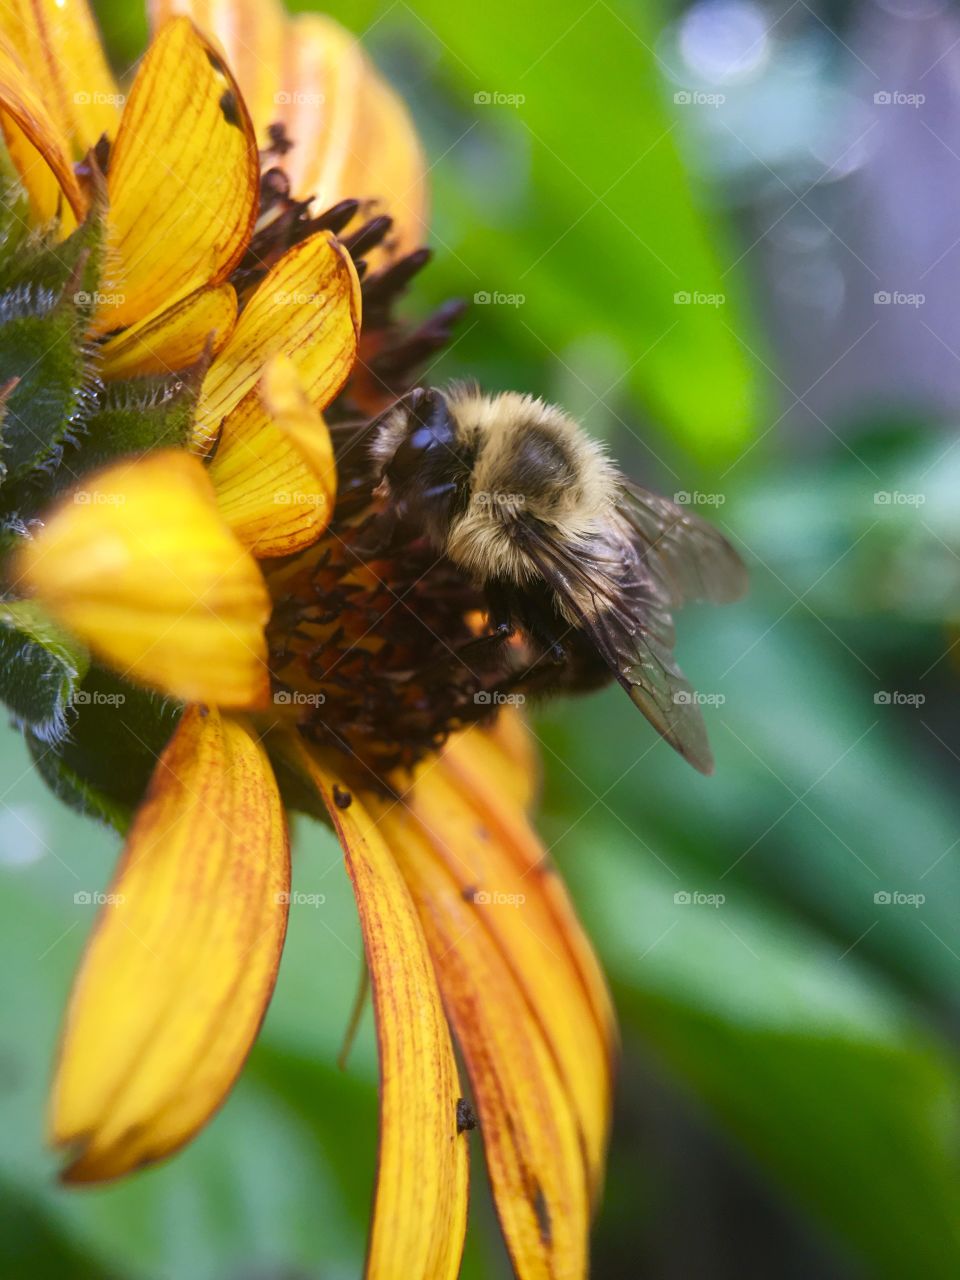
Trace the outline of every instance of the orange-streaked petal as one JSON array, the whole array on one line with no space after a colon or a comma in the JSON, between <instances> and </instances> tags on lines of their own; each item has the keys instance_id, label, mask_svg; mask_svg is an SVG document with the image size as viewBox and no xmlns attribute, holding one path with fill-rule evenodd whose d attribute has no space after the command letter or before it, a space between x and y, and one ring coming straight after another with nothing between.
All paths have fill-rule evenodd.
<instances>
[{"instance_id":1,"label":"orange-streaked petal","mask_svg":"<svg viewBox=\"0 0 960 1280\"><path fill-rule=\"evenodd\" d=\"M16 565L23 585L104 659L121 672L182 699L238 707L264 706L270 694L264 628L270 612L269 596L257 565L219 517L214 491L200 460L182 451L163 450L134 461L120 462L88 479L56 506L36 536L23 545Z\"/></svg>"},{"instance_id":2,"label":"orange-streaked petal","mask_svg":"<svg viewBox=\"0 0 960 1280\"><path fill-rule=\"evenodd\" d=\"M149 0L148 9L152 28L156 29L168 18L177 14L189 15L199 28L218 42L237 80L253 120L258 140L265 140L267 126L281 119L280 79L284 55L285 31L287 23L283 5L277 0Z\"/></svg>"},{"instance_id":3,"label":"orange-streaked petal","mask_svg":"<svg viewBox=\"0 0 960 1280\"><path fill-rule=\"evenodd\" d=\"M0 120L8 149L39 218L46 221L55 216L65 197L77 220L83 217L85 205L73 168L68 142L36 88L33 77L25 68L19 56L7 38L0 33Z\"/></svg>"},{"instance_id":4,"label":"orange-streaked petal","mask_svg":"<svg viewBox=\"0 0 960 1280\"><path fill-rule=\"evenodd\" d=\"M220 351L232 332L237 316L236 292L228 282L217 286L200 288L176 304L131 326L107 341L99 349L100 371L107 380L182 370L200 359L208 349L214 354Z\"/></svg>"},{"instance_id":5,"label":"orange-streaked petal","mask_svg":"<svg viewBox=\"0 0 960 1280\"><path fill-rule=\"evenodd\" d=\"M205 378L195 418L194 447L206 451L225 417L258 382L269 359L279 353L291 357L311 405L324 409L344 384L356 356L361 307L359 281L350 256L332 235L322 231L291 248L264 279L245 307L227 344Z\"/></svg>"},{"instance_id":6,"label":"orange-streaked petal","mask_svg":"<svg viewBox=\"0 0 960 1280\"><path fill-rule=\"evenodd\" d=\"M94 331L101 334L133 323L181 299L201 286L222 282L241 258L254 225L259 200L259 160L252 125L232 75L221 57L187 18L175 18L159 31L139 67L111 154L108 183L110 201L108 278L103 286L116 301L103 305L95 318Z\"/></svg>"},{"instance_id":7,"label":"orange-streaked petal","mask_svg":"<svg viewBox=\"0 0 960 1280\"><path fill-rule=\"evenodd\" d=\"M329 521L335 497L335 471L332 446L323 418L300 398L284 405L282 395L297 395L289 386L282 385L279 412L273 412L277 401L267 393L267 381L278 381L269 365L262 386L251 390L225 420L208 473L216 490L220 514L240 541L258 558L290 555L317 540ZM288 366L296 384L296 369Z\"/></svg>"},{"instance_id":8,"label":"orange-streaked petal","mask_svg":"<svg viewBox=\"0 0 960 1280\"><path fill-rule=\"evenodd\" d=\"M147 795L127 839L123 855L74 986L63 1037L52 1108L52 1141L74 1149L75 1157L64 1177L73 1182L112 1178L171 1153L196 1134L231 1089L254 1039L273 990L285 932L289 897L289 850L283 806L266 752L244 724L195 706L188 708L158 764Z\"/></svg>"},{"instance_id":9,"label":"orange-streaked petal","mask_svg":"<svg viewBox=\"0 0 960 1280\"><path fill-rule=\"evenodd\" d=\"M284 162L294 190L301 198L314 197L314 207L319 210L350 196L365 201L363 217L387 212L394 220L390 250L396 254L406 253L424 242L427 230L425 163L420 143L405 105L382 78L353 35L330 18L306 13L291 20L284 69L282 119L293 147Z\"/></svg>"},{"instance_id":10,"label":"orange-streaked petal","mask_svg":"<svg viewBox=\"0 0 960 1280\"><path fill-rule=\"evenodd\" d=\"M449 1032L424 934L406 884L370 813L356 795L343 806L345 791L336 792L337 774L314 761L300 747L300 760L318 787L340 837L359 910L375 1008L380 1064L380 1135L376 1198L366 1272L367 1280L391 1280L395 1277L428 1277L432 1280L454 1280L458 1273L466 1222L468 1179L467 1133L458 1133L458 1103L461 1091Z\"/></svg>"},{"instance_id":11,"label":"orange-streaked petal","mask_svg":"<svg viewBox=\"0 0 960 1280\"><path fill-rule=\"evenodd\" d=\"M405 802L466 901L473 906L478 922L507 962L542 1031L559 1070L582 1135L591 1190L596 1196L603 1179L611 1106L611 1054L609 1009L601 1022L594 1005L594 993L584 980L578 950L567 933L583 936L576 922L555 912L549 895L554 881L563 896L563 886L524 816L496 790L498 777L484 778L481 769L458 775L445 759L421 770ZM526 864L531 852L537 860Z\"/></svg>"},{"instance_id":12,"label":"orange-streaked petal","mask_svg":"<svg viewBox=\"0 0 960 1280\"><path fill-rule=\"evenodd\" d=\"M444 767L459 779L464 792L470 795L497 832L503 850L511 857L521 876L536 879L543 899L555 920L559 936L564 941L579 980L588 997L595 1020L611 1058L618 1052L619 1039L615 1012L603 972L591 945L581 926L562 878L553 874L544 875L544 850L526 815L529 793L520 792L520 805L502 804L502 798L516 792L519 774L535 779L537 766L531 749L530 734L518 713L503 712L490 729L473 729L450 738L444 757Z\"/></svg>"},{"instance_id":13,"label":"orange-streaked petal","mask_svg":"<svg viewBox=\"0 0 960 1280\"><path fill-rule=\"evenodd\" d=\"M488 918L493 911L520 912L505 902L483 906L464 892L463 878L451 871L449 858L440 849L447 833L429 830L405 802L371 801L371 813L402 871L420 913L446 1007L470 1073L496 1205L513 1263L520 1280L578 1280L586 1275L590 1201L581 1130L576 1111L537 1011L531 1005L525 979L514 970L516 955L505 952ZM450 838L463 834L458 824ZM526 927L518 917L513 928ZM422 781L432 764L421 769Z\"/></svg>"},{"instance_id":14,"label":"orange-streaked petal","mask_svg":"<svg viewBox=\"0 0 960 1280\"><path fill-rule=\"evenodd\" d=\"M85 0L5 0L0 7L0 29L9 39L32 74L36 85L64 137L70 141L74 158L79 159L105 134L111 139L116 135L122 100L104 54L96 24Z\"/></svg>"}]
</instances>

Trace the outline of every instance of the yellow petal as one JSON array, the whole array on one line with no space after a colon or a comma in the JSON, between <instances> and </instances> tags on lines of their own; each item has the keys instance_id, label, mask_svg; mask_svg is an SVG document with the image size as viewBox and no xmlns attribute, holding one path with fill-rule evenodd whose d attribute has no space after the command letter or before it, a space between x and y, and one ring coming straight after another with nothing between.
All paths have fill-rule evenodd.
<instances>
[{"instance_id":1,"label":"yellow petal","mask_svg":"<svg viewBox=\"0 0 960 1280\"><path fill-rule=\"evenodd\" d=\"M119 671L182 699L239 707L265 705L270 690L263 629L270 612L269 597L256 563L228 530L217 512L213 488L198 458L171 449L115 465L84 481L55 508L33 540L23 546L17 565L21 585L38 596L62 622Z\"/></svg>"},{"instance_id":2,"label":"yellow petal","mask_svg":"<svg viewBox=\"0 0 960 1280\"><path fill-rule=\"evenodd\" d=\"M200 30L216 40L237 80L251 115L258 139L265 140L267 126L280 119L280 78L283 62L286 19L280 0L150 0L148 7L152 30L156 29L168 18L177 14L189 15Z\"/></svg>"},{"instance_id":3,"label":"yellow petal","mask_svg":"<svg viewBox=\"0 0 960 1280\"><path fill-rule=\"evenodd\" d=\"M52 1107L52 1140L75 1148L75 1159L64 1176L73 1182L113 1178L174 1151L196 1134L230 1090L256 1035L274 985L285 931L289 893L289 852L283 808L266 752L243 724L195 706L187 709L155 772L146 798L138 813L74 987L65 1026Z\"/></svg>"},{"instance_id":4,"label":"yellow petal","mask_svg":"<svg viewBox=\"0 0 960 1280\"><path fill-rule=\"evenodd\" d=\"M116 135L122 100L104 55L95 21L85 0L5 0L0 7L0 31L7 36L26 66L30 68L36 85L64 137L70 141L74 158L79 159L105 134L111 139Z\"/></svg>"},{"instance_id":5,"label":"yellow petal","mask_svg":"<svg viewBox=\"0 0 960 1280\"><path fill-rule=\"evenodd\" d=\"M333 447L329 432L321 414L313 408L295 364L287 355L277 355L267 366L261 384L264 401L275 420L295 442L310 462L316 474L323 479L331 508L336 494L336 468Z\"/></svg>"},{"instance_id":6,"label":"yellow petal","mask_svg":"<svg viewBox=\"0 0 960 1280\"><path fill-rule=\"evenodd\" d=\"M329 434L321 416L296 394L297 373L288 361L287 370L294 380L294 389L285 384L274 390L273 399L267 390L268 381L284 383L284 373L268 370L262 385L251 390L225 420L208 473L215 487L221 516L241 542L258 558L288 555L313 543L325 529L332 511L335 494L335 471Z\"/></svg>"},{"instance_id":7,"label":"yellow petal","mask_svg":"<svg viewBox=\"0 0 960 1280\"><path fill-rule=\"evenodd\" d=\"M457 842L466 834L459 820L431 831L414 803L371 801L371 813L403 873L419 911L444 1000L471 1077L496 1205L516 1272L522 1280L578 1280L586 1275L590 1201L581 1124L541 1016L542 1010L531 1004L531 975L514 968L522 959L520 947L504 947L504 932L524 930L522 907L492 897L510 892L494 885L475 892L451 867L463 853L469 866L478 839L496 840L494 833L476 836L469 846L445 849L447 838ZM490 919L496 911L516 914L511 926L495 926ZM413 795L429 774L430 764L422 769ZM489 905L477 901L478 892L491 893ZM547 963L562 965L562 952Z\"/></svg>"},{"instance_id":8,"label":"yellow petal","mask_svg":"<svg viewBox=\"0 0 960 1280\"><path fill-rule=\"evenodd\" d=\"M419 247L426 239L427 189L423 151L405 105L383 79L354 36L330 18L309 13L286 20L278 0L151 0L150 11L154 27L173 13L188 13L200 28L220 41L250 108L258 138L264 139L267 125L282 122L294 147L282 162L298 198L312 197L316 213L348 197L365 202L356 222L384 212L395 218L389 248L366 255L372 263Z\"/></svg>"},{"instance_id":9,"label":"yellow petal","mask_svg":"<svg viewBox=\"0 0 960 1280\"><path fill-rule=\"evenodd\" d=\"M592 992L584 981L577 952L567 938L571 921L556 913L545 888L553 881L564 890L527 821L493 792L497 778L459 775L444 761L422 770L406 802L464 897L475 907L477 917L510 966L551 1049L582 1134L591 1189L596 1193L603 1178L611 1103L611 1062L608 1024L598 1022ZM526 864L532 851L537 861Z\"/></svg>"},{"instance_id":10,"label":"yellow petal","mask_svg":"<svg viewBox=\"0 0 960 1280\"><path fill-rule=\"evenodd\" d=\"M222 58L186 18L175 18L160 30L143 59L129 96L112 152L108 177L110 273L103 290L118 300L100 307L93 330L101 334L130 324L185 297L200 286L222 282L241 258L255 222L259 192L259 159L251 122L236 85Z\"/></svg>"},{"instance_id":11,"label":"yellow petal","mask_svg":"<svg viewBox=\"0 0 960 1280\"><path fill-rule=\"evenodd\" d=\"M32 77L6 36L0 34L0 120L8 149L39 218L46 221L54 217L65 198L77 219L83 216L85 205L72 165L68 142L36 88Z\"/></svg>"},{"instance_id":12,"label":"yellow petal","mask_svg":"<svg viewBox=\"0 0 960 1280\"><path fill-rule=\"evenodd\" d=\"M427 217L425 167L422 149L405 105L381 77L355 38L330 18L307 13L291 20L284 69L282 119L294 147L284 161L294 192L302 198L314 196L314 209L321 210L347 197L364 200L363 217L388 212L394 220L390 251L400 255L425 242Z\"/></svg>"},{"instance_id":13,"label":"yellow petal","mask_svg":"<svg viewBox=\"0 0 960 1280\"><path fill-rule=\"evenodd\" d=\"M294 363L308 399L315 408L322 409L334 398L346 379L355 360L360 322L360 290L356 272L349 255L330 233L320 232L290 249L264 279L244 309L230 339L205 378L195 419L194 447L204 452L213 440L224 418L257 383L269 358L277 354L287 354Z\"/></svg>"},{"instance_id":14,"label":"yellow petal","mask_svg":"<svg viewBox=\"0 0 960 1280\"><path fill-rule=\"evenodd\" d=\"M348 792L337 786L337 774L309 758L301 747L299 756L321 793L340 837L357 901L373 992L380 1060L380 1138L375 1208L366 1269L367 1280L392 1280L396 1277L428 1277L432 1280L453 1280L458 1273L466 1220L468 1169L467 1134L458 1132L458 1102L461 1092L449 1033L423 931L406 885L372 817L356 795L344 805Z\"/></svg>"},{"instance_id":15,"label":"yellow petal","mask_svg":"<svg viewBox=\"0 0 960 1280\"><path fill-rule=\"evenodd\" d=\"M214 355L221 350L235 325L237 313L236 293L229 283L198 289L175 305L132 325L99 347L100 371L105 378L112 379L159 373L163 374L183 369L199 360L208 347Z\"/></svg>"}]
</instances>

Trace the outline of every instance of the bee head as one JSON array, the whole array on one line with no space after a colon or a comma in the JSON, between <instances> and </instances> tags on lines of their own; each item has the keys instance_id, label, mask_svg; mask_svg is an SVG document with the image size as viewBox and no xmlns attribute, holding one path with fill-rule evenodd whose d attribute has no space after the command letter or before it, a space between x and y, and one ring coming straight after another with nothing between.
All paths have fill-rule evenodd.
<instances>
[{"instance_id":1,"label":"bee head","mask_svg":"<svg viewBox=\"0 0 960 1280\"><path fill-rule=\"evenodd\" d=\"M397 402L384 418L373 440L372 452L381 472L380 495L388 499L395 515L401 520L422 527L438 547L442 546L451 523L467 499L472 458L458 435L456 424L445 394L437 389L417 388Z\"/></svg>"}]
</instances>

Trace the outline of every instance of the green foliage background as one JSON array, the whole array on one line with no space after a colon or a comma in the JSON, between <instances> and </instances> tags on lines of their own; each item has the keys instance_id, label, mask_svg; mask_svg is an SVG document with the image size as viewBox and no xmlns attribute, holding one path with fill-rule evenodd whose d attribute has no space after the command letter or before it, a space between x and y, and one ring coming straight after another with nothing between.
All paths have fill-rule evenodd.
<instances>
[{"instance_id":1,"label":"green foliage background","mask_svg":"<svg viewBox=\"0 0 960 1280\"><path fill-rule=\"evenodd\" d=\"M433 378L472 373L487 387L530 390L561 401L610 443L627 470L655 488L724 495L710 512L744 548L754 579L749 601L733 609L692 611L681 618L679 655L697 687L724 699L706 712L717 759L716 777L703 780L662 745L617 691L551 709L536 720L547 772L541 825L595 938L617 994L626 1043L608 1194L596 1231L597 1276L779 1274L956 1277L960 1272L956 1015L960 993L960 800L949 730L957 680L948 650L957 606L930 586L929 559L956 546L956 462L933 465L949 440L917 414L895 425L866 417L853 454L840 437L814 454L780 428L747 263L730 269L743 249L688 149L656 52L668 17L626 0L529 6L491 0L470 11L438 0L393 4L338 0L330 9L364 38L410 99L433 163L436 260L409 302L413 314L450 295L523 294L523 305L473 305ZM305 822L297 833L296 888L325 901L293 908L279 985L262 1037L229 1104L185 1154L116 1188L64 1193L43 1145L43 1102L60 1014L94 911L74 896L105 888L118 842L51 801L14 732L2 736L0 963L5 974L0 1040L0 1203L4 1275L165 1280L357 1276L362 1260L375 1148L375 1064L369 1015L345 1074L335 1064L359 970L359 938L350 894L332 837ZM465 1276L498 1277L508 1273L484 1190L476 1192ZM124 0L99 4L117 66L129 66L143 45L143 17ZM873 504L874 491L912 489L927 474L922 530L913 511ZM874 701L889 688L923 693L936 714ZM674 305L675 292L724 293L722 307ZM474 102L484 91L525 95L521 107ZM923 895L922 905L877 901L876 894ZM693 894L724 896L719 907L681 901Z\"/></svg>"}]
</instances>

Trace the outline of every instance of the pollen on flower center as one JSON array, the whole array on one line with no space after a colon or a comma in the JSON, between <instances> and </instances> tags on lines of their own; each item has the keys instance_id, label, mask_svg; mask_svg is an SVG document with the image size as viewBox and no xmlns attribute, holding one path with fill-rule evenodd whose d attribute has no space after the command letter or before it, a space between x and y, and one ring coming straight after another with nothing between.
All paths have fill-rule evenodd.
<instances>
[{"instance_id":1,"label":"pollen on flower center","mask_svg":"<svg viewBox=\"0 0 960 1280\"><path fill-rule=\"evenodd\" d=\"M268 638L275 704L296 719L302 734L315 743L334 748L348 757L357 787L381 787L396 768L409 768L441 747L453 730L492 717L505 702L524 700L501 684L487 654L483 633L485 604L480 590L420 539L375 555L367 547L376 513L368 507L336 518L321 541L293 561L272 570L268 576L275 603Z\"/></svg>"}]
</instances>

